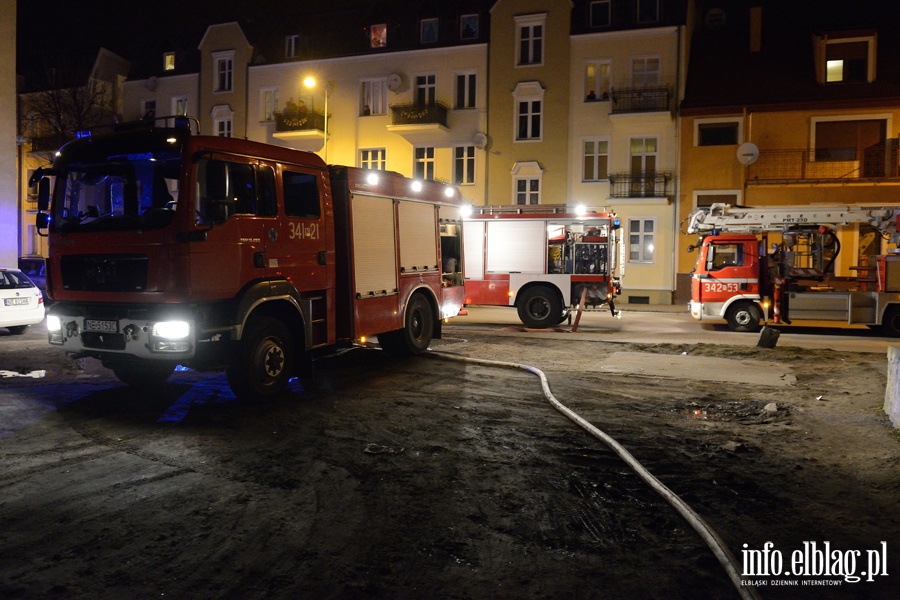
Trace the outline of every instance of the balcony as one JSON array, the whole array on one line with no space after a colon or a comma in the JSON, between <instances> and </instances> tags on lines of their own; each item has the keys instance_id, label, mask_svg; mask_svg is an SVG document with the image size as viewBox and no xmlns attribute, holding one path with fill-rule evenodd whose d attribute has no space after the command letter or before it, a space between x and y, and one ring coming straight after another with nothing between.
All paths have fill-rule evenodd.
<instances>
[{"instance_id":1,"label":"balcony","mask_svg":"<svg viewBox=\"0 0 900 600\"><path fill-rule=\"evenodd\" d=\"M608 177L610 184L610 197L621 198L666 198L672 195L670 185L675 181L672 172L657 172L640 173L624 172L610 173Z\"/></svg>"},{"instance_id":2,"label":"balcony","mask_svg":"<svg viewBox=\"0 0 900 600\"><path fill-rule=\"evenodd\" d=\"M652 87L629 87L611 88L610 93L612 104L611 114L616 115L636 113L647 113L670 112L670 93L667 85Z\"/></svg>"},{"instance_id":3,"label":"balcony","mask_svg":"<svg viewBox=\"0 0 900 600\"><path fill-rule=\"evenodd\" d=\"M858 152L855 159L841 160L817 158L814 153L807 150L760 150L758 160L748 167L748 184L825 183L874 182L891 179L900 179L900 162L898 162L898 140L889 140L886 144L870 147Z\"/></svg>"},{"instance_id":4,"label":"balcony","mask_svg":"<svg viewBox=\"0 0 900 600\"><path fill-rule=\"evenodd\" d=\"M449 131L448 124L448 116L449 108L440 102L426 105L411 104L391 105L391 125L388 126L388 130L400 135L412 144L429 143L436 143L441 142Z\"/></svg>"},{"instance_id":5,"label":"balcony","mask_svg":"<svg viewBox=\"0 0 900 600\"><path fill-rule=\"evenodd\" d=\"M275 127L271 137L288 142L291 147L301 150L315 152L322 148L324 144L325 118L324 113L310 111L304 114L283 112L274 112L274 119Z\"/></svg>"}]
</instances>

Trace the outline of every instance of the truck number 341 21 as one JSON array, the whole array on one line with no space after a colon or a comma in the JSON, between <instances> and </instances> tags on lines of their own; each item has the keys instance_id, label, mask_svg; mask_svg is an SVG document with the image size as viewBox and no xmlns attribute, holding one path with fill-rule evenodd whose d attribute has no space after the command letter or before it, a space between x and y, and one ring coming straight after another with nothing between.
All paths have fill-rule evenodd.
<instances>
[{"instance_id":1,"label":"truck number 341 21","mask_svg":"<svg viewBox=\"0 0 900 600\"><path fill-rule=\"evenodd\" d=\"M704 282L704 291L708 293L730 293L739 291L739 283L713 282Z\"/></svg>"},{"instance_id":2,"label":"truck number 341 21","mask_svg":"<svg viewBox=\"0 0 900 600\"><path fill-rule=\"evenodd\" d=\"M320 236L318 223L310 223L290 222L290 239L304 239L317 240Z\"/></svg>"}]
</instances>

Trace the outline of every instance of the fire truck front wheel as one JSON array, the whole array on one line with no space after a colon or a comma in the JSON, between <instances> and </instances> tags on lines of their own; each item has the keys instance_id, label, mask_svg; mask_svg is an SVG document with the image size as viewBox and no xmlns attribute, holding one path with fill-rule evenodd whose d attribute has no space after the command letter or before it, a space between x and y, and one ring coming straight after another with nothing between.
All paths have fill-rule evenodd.
<instances>
[{"instance_id":1,"label":"fire truck front wheel","mask_svg":"<svg viewBox=\"0 0 900 600\"><path fill-rule=\"evenodd\" d=\"M760 330L761 313L756 304L749 302L738 302L731 306L726 313L726 320L731 330L738 332L756 332Z\"/></svg>"},{"instance_id":2,"label":"fire truck front wheel","mask_svg":"<svg viewBox=\"0 0 900 600\"><path fill-rule=\"evenodd\" d=\"M295 363L295 354L293 340L288 330L282 322L276 319L267 317L251 317L247 322L242 338L232 364L225 370L229 385L236 396L242 400L267 399L279 394L286 388Z\"/></svg>"},{"instance_id":3,"label":"fire truck front wheel","mask_svg":"<svg viewBox=\"0 0 900 600\"><path fill-rule=\"evenodd\" d=\"M884 335L890 337L900 337L900 305L889 305L885 311L880 328L880 332Z\"/></svg>"},{"instance_id":4,"label":"fire truck front wheel","mask_svg":"<svg viewBox=\"0 0 900 600\"><path fill-rule=\"evenodd\" d=\"M551 328L561 322L562 308L562 301L557 292L545 286L537 286L525 290L518 299L516 303L519 318L527 328Z\"/></svg>"}]
</instances>

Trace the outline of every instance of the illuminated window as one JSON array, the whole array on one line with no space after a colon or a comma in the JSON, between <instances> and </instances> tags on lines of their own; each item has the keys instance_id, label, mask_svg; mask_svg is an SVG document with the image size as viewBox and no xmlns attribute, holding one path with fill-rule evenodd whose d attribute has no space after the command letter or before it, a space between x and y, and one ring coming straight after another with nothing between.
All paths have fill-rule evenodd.
<instances>
[{"instance_id":1,"label":"illuminated window","mask_svg":"<svg viewBox=\"0 0 900 600\"><path fill-rule=\"evenodd\" d=\"M871 40L867 39L851 38L853 39L829 41L825 49L825 81L829 83L842 82L867 82L873 79L870 73L869 57Z\"/></svg>"},{"instance_id":2,"label":"illuminated window","mask_svg":"<svg viewBox=\"0 0 900 600\"><path fill-rule=\"evenodd\" d=\"M170 114L180 116L184 116L188 114L188 96L176 96L171 99L172 112Z\"/></svg>"},{"instance_id":3,"label":"illuminated window","mask_svg":"<svg viewBox=\"0 0 900 600\"><path fill-rule=\"evenodd\" d=\"M164 53L164 71L171 71L175 69L175 52Z\"/></svg>"},{"instance_id":4,"label":"illuminated window","mask_svg":"<svg viewBox=\"0 0 900 600\"><path fill-rule=\"evenodd\" d=\"M379 24L370 26L370 48L379 48L386 47L387 43L387 24Z\"/></svg>"},{"instance_id":5,"label":"illuminated window","mask_svg":"<svg viewBox=\"0 0 900 600\"><path fill-rule=\"evenodd\" d=\"M609 100L611 62L607 60L602 61L592 61L585 63L584 82L584 87L585 101L589 102L594 101Z\"/></svg>"}]
</instances>

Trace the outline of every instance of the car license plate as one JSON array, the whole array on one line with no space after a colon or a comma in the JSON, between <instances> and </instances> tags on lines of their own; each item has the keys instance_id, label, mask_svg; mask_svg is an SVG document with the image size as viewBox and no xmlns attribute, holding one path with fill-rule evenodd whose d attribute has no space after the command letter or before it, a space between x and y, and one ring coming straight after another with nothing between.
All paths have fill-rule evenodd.
<instances>
[{"instance_id":1,"label":"car license plate","mask_svg":"<svg viewBox=\"0 0 900 600\"><path fill-rule=\"evenodd\" d=\"M29 298L7 298L3 300L5 306L21 306L29 304Z\"/></svg>"},{"instance_id":2,"label":"car license plate","mask_svg":"<svg viewBox=\"0 0 900 600\"><path fill-rule=\"evenodd\" d=\"M87 332L93 332L116 333L118 332L118 325L117 321L100 320L92 319L85 319L83 329Z\"/></svg>"}]
</instances>

